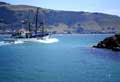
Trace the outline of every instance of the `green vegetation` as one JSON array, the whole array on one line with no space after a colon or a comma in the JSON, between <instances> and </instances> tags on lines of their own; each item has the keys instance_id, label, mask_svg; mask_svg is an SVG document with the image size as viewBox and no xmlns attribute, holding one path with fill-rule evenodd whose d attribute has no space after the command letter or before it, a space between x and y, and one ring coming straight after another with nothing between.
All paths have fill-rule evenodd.
<instances>
[{"instance_id":1,"label":"green vegetation","mask_svg":"<svg viewBox=\"0 0 120 82\"><path fill-rule=\"evenodd\" d=\"M96 13L82 12L64 11L60 11L52 10L48 9L40 8L39 17L39 21L43 20L45 21L45 25L47 29L48 30L54 33L118 33L120 29L120 17L114 15L110 15L101 13ZM22 27L26 28L27 30L28 26L27 22L30 22L31 22L31 27L35 27L35 15L36 7L23 5L11 5L7 3L1 2L0 5L0 30L13 30L18 29ZM22 20L26 21L26 23L24 24L21 23Z\"/></svg>"}]
</instances>

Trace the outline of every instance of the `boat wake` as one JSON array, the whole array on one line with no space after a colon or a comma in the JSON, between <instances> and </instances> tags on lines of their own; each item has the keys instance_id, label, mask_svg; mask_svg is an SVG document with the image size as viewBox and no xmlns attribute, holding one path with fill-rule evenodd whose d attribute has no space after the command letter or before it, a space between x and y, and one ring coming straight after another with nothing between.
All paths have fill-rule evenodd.
<instances>
[{"instance_id":1,"label":"boat wake","mask_svg":"<svg viewBox=\"0 0 120 82\"><path fill-rule=\"evenodd\" d=\"M31 38L29 39L18 39L18 41L29 42L36 42L48 44L53 43L55 43L59 41L57 38L46 38L42 39L36 38Z\"/></svg>"},{"instance_id":2,"label":"boat wake","mask_svg":"<svg viewBox=\"0 0 120 82\"><path fill-rule=\"evenodd\" d=\"M3 41L1 41L0 44L0 46L6 45L10 45L10 43L6 43Z\"/></svg>"},{"instance_id":3,"label":"boat wake","mask_svg":"<svg viewBox=\"0 0 120 82\"><path fill-rule=\"evenodd\" d=\"M24 41L18 40L19 41L15 41L14 44L20 44L24 43Z\"/></svg>"},{"instance_id":4,"label":"boat wake","mask_svg":"<svg viewBox=\"0 0 120 82\"><path fill-rule=\"evenodd\" d=\"M55 43L59 41L57 38L50 38L46 39L37 39L32 41L37 42L38 42L42 43L47 44Z\"/></svg>"},{"instance_id":5,"label":"boat wake","mask_svg":"<svg viewBox=\"0 0 120 82\"><path fill-rule=\"evenodd\" d=\"M26 42L37 42L46 44L57 43L59 40L57 38L53 38L43 39L39 39L35 38L37 39L19 39L15 41L11 42L13 41L9 42L11 41L0 41L0 46L8 45L15 44L22 44Z\"/></svg>"},{"instance_id":6,"label":"boat wake","mask_svg":"<svg viewBox=\"0 0 120 82\"><path fill-rule=\"evenodd\" d=\"M13 42L0 41L0 46L8 45L15 44L21 44L25 42L18 40Z\"/></svg>"}]
</instances>

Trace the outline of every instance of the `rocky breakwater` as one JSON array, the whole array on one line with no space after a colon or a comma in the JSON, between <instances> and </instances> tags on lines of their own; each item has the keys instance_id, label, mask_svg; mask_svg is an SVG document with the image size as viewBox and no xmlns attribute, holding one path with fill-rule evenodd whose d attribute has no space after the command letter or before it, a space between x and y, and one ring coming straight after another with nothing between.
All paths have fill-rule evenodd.
<instances>
[{"instance_id":1,"label":"rocky breakwater","mask_svg":"<svg viewBox=\"0 0 120 82\"><path fill-rule=\"evenodd\" d=\"M105 38L104 40L99 42L97 45L96 45L92 47L99 48L103 48L110 49L114 51L120 51L120 34L116 34L116 35L109 37Z\"/></svg>"}]
</instances>

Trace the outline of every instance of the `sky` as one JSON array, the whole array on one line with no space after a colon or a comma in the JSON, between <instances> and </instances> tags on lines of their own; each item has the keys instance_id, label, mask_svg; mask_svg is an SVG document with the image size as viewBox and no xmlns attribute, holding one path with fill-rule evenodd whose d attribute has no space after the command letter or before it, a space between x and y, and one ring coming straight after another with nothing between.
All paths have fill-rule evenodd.
<instances>
[{"instance_id":1,"label":"sky","mask_svg":"<svg viewBox=\"0 0 120 82\"><path fill-rule=\"evenodd\" d=\"M41 7L51 9L58 10L73 11L80 11L95 12L100 12L109 14L118 15L120 16L120 0L0 0L1 1L7 2L13 4L17 5L20 4L29 5Z\"/></svg>"}]
</instances>

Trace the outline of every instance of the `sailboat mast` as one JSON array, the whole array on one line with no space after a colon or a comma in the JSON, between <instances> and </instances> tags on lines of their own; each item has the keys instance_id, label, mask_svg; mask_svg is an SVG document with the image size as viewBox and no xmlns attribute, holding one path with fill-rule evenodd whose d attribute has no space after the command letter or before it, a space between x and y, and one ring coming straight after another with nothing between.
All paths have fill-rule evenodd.
<instances>
[{"instance_id":1,"label":"sailboat mast","mask_svg":"<svg viewBox=\"0 0 120 82\"><path fill-rule=\"evenodd\" d=\"M42 28L41 27L42 30L42 35L45 35L45 11L43 9L42 20L42 26L41 24Z\"/></svg>"},{"instance_id":2,"label":"sailboat mast","mask_svg":"<svg viewBox=\"0 0 120 82\"><path fill-rule=\"evenodd\" d=\"M29 21L28 23L28 25L29 29L28 27L29 33L31 30L31 25Z\"/></svg>"},{"instance_id":3,"label":"sailboat mast","mask_svg":"<svg viewBox=\"0 0 120 82\"><path fill-rule=\"evenodd\" d=\"M38 26L38 17L39 9L38 7L36 13L36 17L35 28L35 34L37 34Z\"/></svg>"},{"instance_id":4,"label":"sailboat mast","mask_svg":"<svg viewBox=\"0 0 120 82\"><path fill-rule=\"evenodd\" d=\"M44 35L44 22L41 22L41 23L42 35Z\"/></svg>"},{"instance_id":5,"label":"sailboat mast","mask_svg":"<svg viewBox=\"0 0 120 82\"><path fill-rule=\"evenodd\" d=\"M28 22L27 20L28 24L28 31L31 32L32 30L31 29L32 19L31 21L32 17L32 10L29 10L28 13Z\"/></svg>"}]
</instances>

